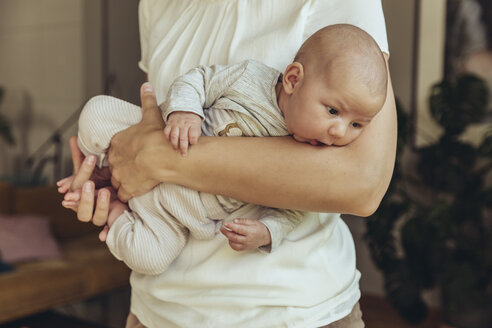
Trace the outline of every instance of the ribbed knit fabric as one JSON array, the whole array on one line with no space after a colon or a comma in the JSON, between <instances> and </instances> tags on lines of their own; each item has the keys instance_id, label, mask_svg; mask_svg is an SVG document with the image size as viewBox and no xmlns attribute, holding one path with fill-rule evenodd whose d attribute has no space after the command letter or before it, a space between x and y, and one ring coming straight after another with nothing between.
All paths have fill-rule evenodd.
<instances>
[{"instance_id":1,"label":"ribbed knit fabric","mask_svg":"<svg viewBox=\"0 0 492 328\"><path fill-rule=\"evenodd\" d=\"M162 183L146 194L133 198L129 202L130 211L126 212L115 221L109 232L106 243L114 256L123 261L133 270L140 273L152 275L162 273L179 254L187 241L189 232L197 239L212 239L218 231L224 219L246 204L231 198L199 192L174 184ZM166 117L173 112L182 110L193 111L205 118L202 128L203 135L228 136L279 136L288 134L281 112L276 102L275 86L280 73L258 62L246 61L229 67L222 66L202 67L191 71L178 79L171 89L168 99L162 107ZM106 153L112 137L117 133L141 121L141 109L137 106L109 96L98 96L93 98L85 105L79 120L78 144L84 154L93 154L97 156L99 166L106 166ZM259 207L261 215L258 219L262 221L270 231L272 242L269 247L264 247L259 251L268 252L273 251L281 244L282 240L300 221L303 213L295 211Z\"/></svg>"},{"instance_id":2,"label":"ribbed knit fabric","mask_svg":"<svg viewBox=\"0 0 492 328\"><path fill-rule=\"evenodd\" d=\"M79 147L84 154L91 154L96 155L98 159L97 164L100 167L108 165L105 159L108 147L113 136L117 133L128 128L130 126L140 122L142 115L141 108L125 101L113 97L105 96L97 96L90 99L85 105L79 118L78 141Z\"/></svg>"}]
</instances>

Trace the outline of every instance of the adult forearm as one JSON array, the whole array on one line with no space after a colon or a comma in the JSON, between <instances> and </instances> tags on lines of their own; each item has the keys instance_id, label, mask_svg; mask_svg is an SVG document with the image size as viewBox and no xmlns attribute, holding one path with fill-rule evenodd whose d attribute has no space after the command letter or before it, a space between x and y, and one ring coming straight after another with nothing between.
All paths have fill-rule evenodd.
<instances>
[{"instance_id":1,"label":"adult forearm","mask_svg":"<svg viewBox=\"0 0 492 328\"><path fill-rule=\"evenodd\" d=\"M350 213L363 216L371 214L377 207L388 185L392 171L394 154L385 143L383 148L380 141L356 147L316 147L296 142L289 137L267 138L202 137L197 145L192 147L185 158L169 148L164 138L160 138L156 134L152 150L140 152L136 160L155 181L176 183L197 190L229 196L248 202L275 207L314 211ZM388 137L390 145L395 143Z\"/></svg>"},{"instance_id":2,"label":"adult forearm","mask_svg":"<svg viewBox=\"0 0 492 328\"><path fill-rule=\"evenodd\" d=\"M376 208L387 187L384 176L388 173L380 166L371 167L359 158L355 158L355 153L332 147L315 147L298 143L287 137L283 138L201 138L199 145L190 151L189 157L176 159L178 163L172 171L166 170L160 179L184 185L193 189L229 196L248 202L274 207L313 211L350 213L360 215L368 215Z\"/></svg>"}]
</instances>

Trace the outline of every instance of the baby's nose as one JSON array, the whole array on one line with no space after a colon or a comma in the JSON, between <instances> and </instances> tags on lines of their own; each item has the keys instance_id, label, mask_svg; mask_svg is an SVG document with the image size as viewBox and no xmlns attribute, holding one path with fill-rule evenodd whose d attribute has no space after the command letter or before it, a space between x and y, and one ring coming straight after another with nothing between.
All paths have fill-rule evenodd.
<instances>
[{"instance_id":1,"label":"baby's nose","mask_svg":"<svg viewBox=\"0 0 492 328\"><path fill-rule=\"evenodd\" d=\"M337 122L337 123L332 125L329 130L329 134L335 137L340 138L344 136L346 132L347 126L341 122Z\"/></svg>"}]
</instances>

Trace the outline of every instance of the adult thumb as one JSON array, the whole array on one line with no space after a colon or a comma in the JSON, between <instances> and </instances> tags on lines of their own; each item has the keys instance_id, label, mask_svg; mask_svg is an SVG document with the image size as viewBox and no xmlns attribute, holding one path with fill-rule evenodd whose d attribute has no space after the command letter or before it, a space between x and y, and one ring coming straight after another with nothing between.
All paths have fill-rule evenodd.
<instances>
[{"instance_id":1,"label":"adult thumb","mask_svg":"<svg viewBox=\"0 0 492 328\"><path fill-rule=\"evenodd\" d=\"M142 122L148 123L163 122L161 112L158 106L152 85L148 81L142 84L140 91L140 95L142 108Z\"/></svg>"}]
</instances>

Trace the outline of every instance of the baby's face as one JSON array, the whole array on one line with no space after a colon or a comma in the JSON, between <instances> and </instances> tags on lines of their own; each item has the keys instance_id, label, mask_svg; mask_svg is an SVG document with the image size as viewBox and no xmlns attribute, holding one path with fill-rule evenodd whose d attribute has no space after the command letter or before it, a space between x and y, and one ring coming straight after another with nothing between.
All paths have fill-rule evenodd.
<instances>
[{"instance_id":1,"label":"baby's face","mask_svg":"<svg viewBox=\"0 0 492 328\"><path fill-rule=\"evenodd\" d=\"M288 130L297 141L308 143L312 145L327 145L344 146L355 140L378 112L382 106L382 101L375 101L368 91L359 81L343 76L338 77L334 75L328 77L322 77L304 78L301 84L288 100L284 110L284 114Z\"/></svg>"}]
</instances>

